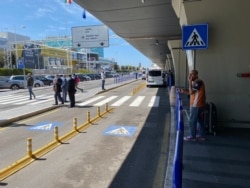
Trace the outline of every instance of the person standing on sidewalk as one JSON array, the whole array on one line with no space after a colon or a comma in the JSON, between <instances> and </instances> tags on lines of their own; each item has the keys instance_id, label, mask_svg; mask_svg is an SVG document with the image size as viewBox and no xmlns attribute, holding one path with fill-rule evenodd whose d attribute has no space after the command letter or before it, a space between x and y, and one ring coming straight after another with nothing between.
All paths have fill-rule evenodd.
<instances>
[{"instance_id":1,"label":"person standing on sidewalk","mask_svg":"<svg viewBox=\"0 0 250 188\"><path fill-rule=\"evenodd\" d=\"M75 91L76 93L75 84L75 80L71 77L73 76L69 75L68 88L68 93L70 101L70 105L69 107L71 108L75 106Z\"/></svg>"},{"instance_id":2,"label":"person standing on sidewalk","mask_svg":"<svg viewBox=\"0 0 250 188\"><path fill-rule=\"evenodd\" d=\"M53 105L58 105L58 100L62 103L60 104L64 104L63 98L61 96L62 88L61 90L62 80L59 76L60 75L56 75L54 81L53 89L54 91L55 104Z\"/></svg>"},{"instance_id":3,"label":"person standing on sidewalk","mask_svg":"<svg viewBox=\"0 0 250 188\"><path fill-rule=\"evenodd\" d=\"M105 84L105 73L103 69L101 72L101 74L102 86L102 90L105 90L105 86L104 88Z\"/></svg>"},{"instance_id":4,"label":"person standing on sidewalk","mask_svg":"<svg viewBox=\"0 0 250 188\"><path fill-rule=\"evenodd\" d=\"M201 140L205 140L204 133L204 112L206 104L206 100L205 85L203 81L198 78L198 71L193 69L190 73L188 78L189 82L189 88L188 90L184 89L179 89L181 94L182 93L190 95L190 116L189 121L190 135L185 137L184 136L184 140L189 141ZM196 134L197 130L197 124L198 126L198 134Z\"/></svg>"},{"instance_id":5,"label":"person standing on sidewalk","mask_svg":"<svg viewBox=\"0 0 250 188\"><path fill-rule=\"evenodd\" d=\"M29 92L30 98L31 101L32 99L32 95L34 98L35 99L36 98L34 92L32 91L34 82L34 78L33 78L31 73L28 73L27 76L28 76L27 81L27 87Z\"/></svg>"}]
</instances>

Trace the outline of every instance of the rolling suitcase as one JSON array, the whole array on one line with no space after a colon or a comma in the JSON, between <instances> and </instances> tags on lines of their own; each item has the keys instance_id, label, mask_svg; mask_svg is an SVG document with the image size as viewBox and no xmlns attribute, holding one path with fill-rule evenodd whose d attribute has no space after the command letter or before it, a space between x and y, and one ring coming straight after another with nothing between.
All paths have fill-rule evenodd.
<instances>
[{"instance_id":1,"label":"rolling suitcase","mask_svg":"<svg viewBox=\"0 0 250 188\"><path fill-rule=\"evenodd\" d=\"M205 133L208 134L213 134L215 137L216 133L217 119L217 110L215 104L211 102L210 102L206 104L204 115L204 123Z\"/></svg>"}]
</instances>

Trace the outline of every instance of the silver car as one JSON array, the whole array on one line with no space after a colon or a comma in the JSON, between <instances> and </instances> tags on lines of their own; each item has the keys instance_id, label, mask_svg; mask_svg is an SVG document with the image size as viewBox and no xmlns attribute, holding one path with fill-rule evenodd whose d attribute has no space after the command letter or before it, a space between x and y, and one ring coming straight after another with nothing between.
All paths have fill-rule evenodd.
<instances>
[{"instance_id":1,"label":"silver car","mask_svg":"<svg viewBox=\"0 0 250 188\"><path fill-rule=\"evenodd\" d=\"M0 82L0 89L14 89L12 90L16 89L25 88L27 85L27 76L21 75L14 75L10 77L5 79L1 79ZM39 87L44 86L44 83L41 81L34 78L34 87Z\"/></svg>"}]
</instances>

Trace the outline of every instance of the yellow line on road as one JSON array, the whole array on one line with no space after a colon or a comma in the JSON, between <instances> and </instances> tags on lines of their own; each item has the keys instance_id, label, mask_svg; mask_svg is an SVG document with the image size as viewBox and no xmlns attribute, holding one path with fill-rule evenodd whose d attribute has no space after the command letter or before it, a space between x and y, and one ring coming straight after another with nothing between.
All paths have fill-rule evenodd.
<instances>
[{"instance_id":1,"label":"yellow line on road","mask_svg":"<svg viewBox=\"0 0 250 188\"><path fill-rule=\"evenodd\" d=\"M39 149L33 152L32 151L24 157L5 168L0 170L0 181L1 181L25 167L30 164L37 159L41 158L44 155L63 143L64 143L73 137L80 133L80 131L85 130L96 122L100 120L106 115L114 110L114 108L110 108L112 109L107 109L102 113L91 119L79 127L75 129L74 128L69 132L57 139L55 139L51 142Z\"/></svg>"}]
</instances>

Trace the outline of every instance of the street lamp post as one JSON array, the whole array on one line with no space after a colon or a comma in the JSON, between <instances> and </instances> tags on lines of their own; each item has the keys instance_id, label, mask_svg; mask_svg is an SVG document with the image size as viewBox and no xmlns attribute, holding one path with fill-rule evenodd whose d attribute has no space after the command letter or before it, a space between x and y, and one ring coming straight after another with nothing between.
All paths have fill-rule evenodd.
<instances>
[{"instance_id":1,"label":"street lamp post","mask_svg":"<svg viewBox=\"0 0 250 188\"><path fill-rule=\"evenodd\" d=\"M17 29L15 25L14 30L14 35L15 49L15 53L16 65L16 69L18 66L18 55L17 42L16 35L17 35L16 31ZM25 29L26 27L25 26L21 26L20 29Z\"/></svg>"}]
</instances>

